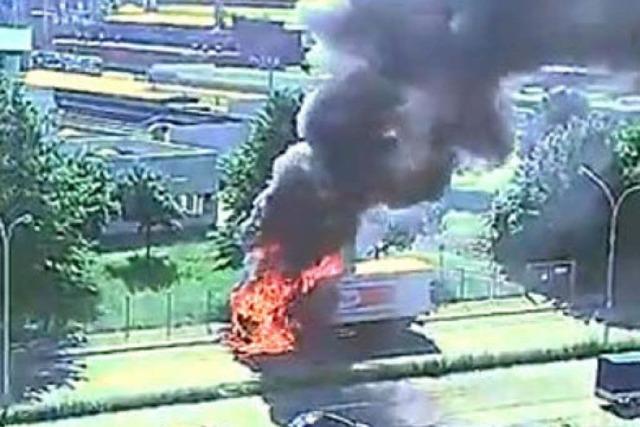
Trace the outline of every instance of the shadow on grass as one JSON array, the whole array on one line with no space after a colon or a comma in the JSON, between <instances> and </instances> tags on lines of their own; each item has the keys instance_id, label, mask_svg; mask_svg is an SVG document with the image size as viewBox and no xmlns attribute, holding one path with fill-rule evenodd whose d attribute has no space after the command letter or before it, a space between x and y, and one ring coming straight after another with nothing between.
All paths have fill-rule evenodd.
<instances>
[{"instance_id":1,"label":"shadow on grass","mask_svg":"<svg viewBox=\"0 0 640 427\"><path fill-rule=\"evenodd\" d=\"M77 358L66 354L67 350L80 347L85 343L83 338L71 336L61 340L54 338L39 338L20 345L18 349L14 350L12 357L11 376L11 391L13 403L40 402L46 393L58 388L73 388L75 383L84 379L83 375L86 365Z\"/></svg>"},{"instance_id":2,"label":"shadow on grass","mask_svg":"<svg viewBox=\"0 0 640 427\"><path fill-rule=\"evenodd\" d=\"M636 406L625 406L610 404L601 405L601 409L621 419L626 420L631 420L640 418L640 407Z\"/></svg>"}]
</instances>

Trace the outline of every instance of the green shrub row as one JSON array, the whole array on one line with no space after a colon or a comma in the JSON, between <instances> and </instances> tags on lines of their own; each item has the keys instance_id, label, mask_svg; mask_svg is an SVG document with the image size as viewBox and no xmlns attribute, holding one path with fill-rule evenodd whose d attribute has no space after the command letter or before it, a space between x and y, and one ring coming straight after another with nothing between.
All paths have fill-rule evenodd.
<instances>
[{"instance_id":1,"label":"green shrub row","mask_svg":"<svg viewBox=\"0 0 640 427\"><path fill-rule=\"evenodd\" d=\"M267 379L263 379L264 387L269 388L299 386L322 383L337 383L344 384L385 381L413 377L439 377L451 374L502 368L507 368L521 365L550 363L555 362L586 359L596 357L601 354L640 350L640 340L635 340L606 344L599 342L593 341L552 349L540 349L521 352L507 352L496 354L465 355L453 358L435 356L399 364L367 363L351 369L317 370L313 375L293 378L284 376Z\"/></svg>"},{"instance_id":2,"label":"green shrub row","mask_svg":"<svg viewBox=\"0 0 640 427\"><path fill-rule=\"evenodd\" d=\"M86 401L68 402L52 405L40 405L31 407L11 408L4 415L0 421L0 425L33 423L96 415L100 414L158 407L167 405L200 403L232 398L238 398L259 395L263 389L259 380L220 384L212 387L188 389L176 389L164 393L144 394L127 397L126 396L99 401Z\"/></svg>"},{"instance_id":3,"label":"green shrub row","mask_svg":"<svg viewBox=\"0 0 640 427\"><path fill-rule=\"evenodd\" d=\"M115 398L102 401L81 401L14 409L9 411L3 424L31 423L77 417L179 404L189 404L260 395L266 390L284 389L322 384L349 384L385 381L414 377L440 377L450 374L512 367L520 365L546 363L593 358L601 354L640 350L640 340L606 344L594 341L553 349L546 349L495 354L468 355L452 358L440 357L436 355L420 360L397 364L369 363L354 367L344 367L340 369L316 369L312 375L294 377L288 376L263 376L262 381L256 380L223 384L211 387L194 389L177 389L164 393Z\"/></svg>"}]
</instances>

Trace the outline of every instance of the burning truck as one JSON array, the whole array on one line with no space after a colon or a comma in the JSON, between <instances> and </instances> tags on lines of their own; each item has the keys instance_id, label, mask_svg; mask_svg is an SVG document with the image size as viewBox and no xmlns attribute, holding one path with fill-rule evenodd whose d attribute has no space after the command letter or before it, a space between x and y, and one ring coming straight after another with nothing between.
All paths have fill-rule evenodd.
<instances>
[{"instance_id":1,"label":"burning truck","mask_svg":"<svg viewBox=\"0 0 640 427\"><path fill-rule=\"evenodd\" d=\"M283 354L304 346L300 339L313 334L316 328L404 319L413 314L419 300L423 310L429 310L428 288L411 285L428 281L428 272L418 273L415 280L379 279L377 275L346 274L341 249L355 239L361 215L372 207L402 208L441 198L459 164L472 160L498 165L512 153L514 137L502 81L512 75L529 72L549 63L572 63L608 66L615 70L636 70L639 65L640 2L634 0L607 1L603 0L482 0L344 0L333 10L309 16L309 27L328 52L327 68L333 78L307 96L297 120L301 142L292 145L275 161L270 183L255 202L248 251L256 261L256 269L231 295L232 327L227 341L238 356ZM401 306L405 311L393 316L383 315ZM395 301L391 304L366 304L362 301Z\"/></svg>"},{"instance_id":2,"label":"burning truck","mask_svg":"<svg viewBox=\"0 0 640 427\"><path fill-rule=\"evenodd\" d=\"M406 331L417 315L432 311L431 288L436 278L435 270L429 260L409 256L354 262L350 250L346 250L326 258L293 279L265 266L269 255L262 253L255 276L236 289L232 296L232 327L228 342L239 357L276 356L293 351L317 355L320 348L336 351L337 340L353 340L358 343L351 350L370 350L372 346L379 346Z\"/></svg>"}]
</instances>

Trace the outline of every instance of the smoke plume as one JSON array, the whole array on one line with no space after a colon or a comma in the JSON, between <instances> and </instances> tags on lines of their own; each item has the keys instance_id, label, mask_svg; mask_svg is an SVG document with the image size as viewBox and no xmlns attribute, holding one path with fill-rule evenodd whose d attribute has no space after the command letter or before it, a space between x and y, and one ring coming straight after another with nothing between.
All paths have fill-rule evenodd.
<instances>
[{"instance_id":1,"label":"smoke plume","mask_svg":"<svg viewBox=\"0 0 640 427\"><path fill-rule=\"evenodd\" d=\"M279 160L274 180L256 205L260 220L255 244L281 244L284 268L296 271L354 238L360 213L377 203L400 207L439 198L448 184L459 155L469 155L498 162L510 152L512 139L500 93L500 80L514 73L526 72L548 63L574 63L632 69L640 65L640 1L630 0L346 0L340 8L309 18L310 27L332 54L333 79L308 98L301 114L301 132L306 142L292 149Z\"/></svg>"}]
</instances>

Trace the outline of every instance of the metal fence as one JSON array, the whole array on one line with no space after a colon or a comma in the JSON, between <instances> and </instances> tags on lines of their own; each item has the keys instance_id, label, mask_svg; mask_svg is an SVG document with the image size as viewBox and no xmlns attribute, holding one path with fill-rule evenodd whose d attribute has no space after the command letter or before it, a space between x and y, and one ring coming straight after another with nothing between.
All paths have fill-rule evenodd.
<instances>
[{"instance_id":1,"label":"metal fence","mask_svg":"<svg viewBox=\"0 0 640 427\"><path fill-rule=\"evenodd\" d=\"M126 294L102 303L97 319L85 327L88 333L119 331L128 336L130 331L143 329L160 328L166 328L166 336L171 336L172 330L177 327L199 325L204 325L211 322L223 321L227 312L228 295L212 290L177 287L167 292L144 292L136 294Z\"/></svg>"},{"instance_id":2,"label":"metal fence","mask_svg":"<svg viewBox=\"0 0 640 427\"><path fill-rule=\"evenodd\" d=\"M449 303L459 301L469 301L522 296L525 291L524 287L510 281L496 269L490 272L474 269L460 268L452 269L440 270L438 275L439 279L436 283L433 292L433 298L436 303Z\"/></svg>"},{"instance_id":3,"label":"metal fence","mask_svg":"<svg viewBox=\"0 0 640 427\"><path fill-rule=\"evenodd\" d=\"M173 330L178 327L200 325L205 325L211 322L224 321L227 313L228 295L218 291L177 287L170 291L161 293L148 292L122 295L111 301L105 301L101 308L101 313L95 322L87 326L87 332L97 332L118 331L123 333L126 339L132 331L155 328L165 328L167 337L171 336ZM495 269L492 273L482 269L461 268L439 270L436 275L437 279L432 289L432 300L438 304L462 301L484 300L520 296L524 293L523 287L509 281Z\"/></svg>"}]
</instances>

